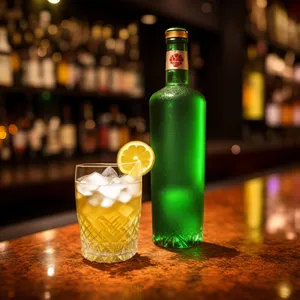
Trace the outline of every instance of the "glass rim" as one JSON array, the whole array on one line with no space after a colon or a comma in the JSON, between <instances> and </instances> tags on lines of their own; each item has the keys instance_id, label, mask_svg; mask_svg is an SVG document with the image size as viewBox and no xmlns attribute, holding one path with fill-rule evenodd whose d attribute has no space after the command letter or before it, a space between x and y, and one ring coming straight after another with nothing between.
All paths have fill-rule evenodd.
<instances>
[{"instance_id":1,"label":"glass rim","mask_svg":"<svg viewBox=\"0 0 300 300\"><path fill-rule=\"evenodd\" d=\"M78 164L77 163L76 168L78 167L85 168L83 167L89 168L106 167L117 167L121 165L123 166L126 165L132 165L138 163L138 161L134 161L136 162L123 163L119 163L121 164L114 162L116 163L84 163Z\"/></svg>"}]
</instances>

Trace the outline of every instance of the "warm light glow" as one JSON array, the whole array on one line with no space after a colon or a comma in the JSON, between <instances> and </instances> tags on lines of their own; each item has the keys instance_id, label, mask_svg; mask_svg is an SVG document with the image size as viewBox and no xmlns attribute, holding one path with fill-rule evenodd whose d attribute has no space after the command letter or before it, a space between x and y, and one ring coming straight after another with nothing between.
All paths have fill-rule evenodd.
<instances>
[{"instance_id":1,"label":"warm light glow","mask_svg":"<svg viewBox=\"0 0 300 300\"><path fill-rule=\"evenodd\" d=\"M141 18L141 22L144 24L148 25L152 25L156 23L157 21L157 19L155 15L150 15L151 14L147 15L143 15Z\"/></svg>"},{"instance_id":2,"label":"warm light glow","mask_svg":"<svg viewBox=\"0 0 300 300\"><path fill-rule=\"evenodd\" d=\"M257 6L264 9L265 7L266 9L267 4L267 0L257 0Z\"/></svg>"},{"instance_id":3,"label":"warm light glow","mask_svg":"<svg viewBox=\"0 0 300 300\"><path fill-rule=\"evenodd\" d=\"M55 271L54 266L49 266L47 270L47 273L49 277L53 277L55 273Z\"/></svg>"},{"instance_id":4,"label":"warm light glow","mask_svg":"<svg viewBox=\"0 0 300 300\"><path fill-rule=\"evenodd\" d=\"M51 255L52 254L56 251L51 247L50 247L48 248L44 251L44 252Z\"/></svg>"},{"instance_id":5,"label":"warm light glow","mask_svg":"<svg viewBox=\"0 0 300 300\"><path fill-rule=\"evenodd\" d=\"M7 135L5 131L0 131L0 139L2 139L2 140L6 138Z\"/></svg>"},{"instance_id":6,"label":"warm light glow","mask_svg":"<svg viewBox=\"0 0 300 300\"><path fill-rule=\"evenodd\" d=\"M59 63L57 62L61 61L62 57L60 53L56 52L54 54L53 52L52 58L55 63Z\"/></svg>"},{"instance_id":7,"label":"warm light glow","mask_svg":"<svg viewBox=\"0 0 300 300\"><path fill-rule=\"evenodd\" d=\"M92 120L87 120L85 123L85 127L88 129L94 129L96 125L94 121Z\"/></svg>"},{"instance_id":8,"label":"warm light glow","mask_svg":"<svg viewBox=\"0 0 300 300\"><path fill-rule=\"evenodd\" d=\"M111 38L107 40L106 41L106 47L111 50L115 49L116 45L116 43L115 39Z\"/></svg>"},{"instance_id":9,"label":"warm light glow","mask_svg":"<svg viewBox=\"0 0 300 300\"><path fill-rule=\"evenodd\" d=\"M1 242L0 245L0 252L3 251L5 251L6 250L9 243L7 242Z\"/></svg>"},{"instance_id":10,"label":"warm light glow","mask_svg":"<svg viewBox=\"0 0 300 300\"><path fill-rule=\"evenodd\" d=\"M120 30L119 33L119 37L124 40L127 40L129 37L129 33L127 29L125 28L124 28Z\"/></svg>"},{"instance_id":11,"label":"warm light glow","mask_svg":"<svg viewBox=\"0 0 300 300\"><path fill-rule=\"evenodd\" d=\"M12 135L15 135L18 131L18 129L16 125L14 124L10 124L8 128L8 132Z\"/></svg>"},{"instance_id":12,"label":"warm light glow","mask_svg":"<svg viewBox=\"0 0 300 300\"><path fill-rule=\"evenodd\" d=\"M52 24L48 27L48 30L49 34L54 35L56 35L58 31L58 29L56 25Z\"/></svg>"},{"instance_id":13,"label":"warm light glow","mask_svg":"<svg viewBox=\"0 0 300 300\"><path fill-rule=\"evenodd\" d=\"M283 229L286 225L286 220L284 214L280 212L277 212L270 216L267 221L267 226L266 226L268 233L273 234Z\"/></svg>"},{"instance_id":14,"label":"warm light glow","mask_svg":"<svg viewBox=\"0 0 300 300\"><path fill-rule=\"evenodd\" d=\"M52 240L55 237L56 233L54 230L48 230L43 232L39 235L37 236L40 238L41 238L43 242L47 242Z\"/></svg>"},{"instance_id":15,"label":"warm light glow","mask_svg":"<svg viewBox=\"0 0 300 300\"><path fill-rule=\"evenodd\" d=\"M45 57L47 53L47 49L43 47L39 47L37 53L39 57Z\"/></svg>"},{"instance_id":16,"label":"warm light glow","mask_svg":"<svg viewBox=\"0 0 300 300\"><path fill-rule=\"evenodd\" d=\"M231 148L231 150L232 154L236 155L240 154L241 150L239 145L233 145Z\"/></svg>"},{"instance_id":17,"label":"warm light glow","mask_svg":"<svg viewBox=\"0 0 300 300\"><path fill-rule=\"evenodd\" d=\"M285 299L289 298L289 295L290 297L292 291L290 286L291 285L285 282L283 282L278 285L278 293L280 297L280 298Z\"/></svg>"},{"instance_id":18,"label":"warm light glow","mask_svg":"<svg viewBox=\"0 0 300 300\"><path fill-rule=\"evenodd\" d=\"M286 233L286 237L288 240L292 240L296 238L296 234L295 233L291 231L291 232Z\"/></svg>"},{"instance_id":19,"label":"warm light glow","mask_svg":"<svg viewBox=\"0 0 300 300\"><path fill-rule=\"evenodd\" d=\"M132 35L136 35L138 32L138 26L134 23L130 23L132 24L129 24L127 28L128 28L129 33Z\"/></svg>"},{"instance_id":20,"label":"warm light glow","mask_svg":"<svg viewBox=\"0 0 300 300\"><path fill-rule=\"evenodd\" d=\"M48 0L49 3L53 4L57 4L61 1L59 0Z\"/></svg>"}]
</instances>

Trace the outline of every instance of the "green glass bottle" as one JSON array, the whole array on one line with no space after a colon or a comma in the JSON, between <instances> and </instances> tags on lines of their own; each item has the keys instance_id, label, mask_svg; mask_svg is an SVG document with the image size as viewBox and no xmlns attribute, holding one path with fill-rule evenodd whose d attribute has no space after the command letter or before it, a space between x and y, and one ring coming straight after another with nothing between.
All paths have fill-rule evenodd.
<instances>
[{"instance_id":1,"label":"green glass bottle","mask_svg":"<svg viewBox=\"0 0 300 300\"><path fill-rule=\"evenodd\" d=\"M158 246L170 248L187 248L198 244L202 241L203 231L203 207L205 179L205 143L206 103L203 95L195 91L188 86L188 59L187 54L188 44L188 32L182 28L171 28L166 31L166 43L167 47L166 58L166 86L152 95L150 99L150 130L151 144L156 156L156 162L151 173L152 212L153 218L153 242Z\"/></svg>"}]
</instances>

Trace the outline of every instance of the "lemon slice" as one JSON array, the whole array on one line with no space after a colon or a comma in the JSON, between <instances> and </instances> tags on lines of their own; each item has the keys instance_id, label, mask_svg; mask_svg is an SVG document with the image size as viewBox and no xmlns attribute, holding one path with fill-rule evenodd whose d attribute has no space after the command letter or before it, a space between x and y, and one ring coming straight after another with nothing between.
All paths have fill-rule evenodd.
<instances>
[{"instance_id":1,"label":"lemon slice","mask_svg":"<svg viewBox=\"0 0 300 300\"><path fill-rule=\"evenodd\" d=\"M139 141L132 141L122 146L117 155L117 160L118 166L121 172L125 174L131 173L133 167L136 162L141 162L142 174L143 175L147 174L152 168L154 164L155 160L155 155L153 149L147 144L143 142Z\"/></svg>"}]
</instances>

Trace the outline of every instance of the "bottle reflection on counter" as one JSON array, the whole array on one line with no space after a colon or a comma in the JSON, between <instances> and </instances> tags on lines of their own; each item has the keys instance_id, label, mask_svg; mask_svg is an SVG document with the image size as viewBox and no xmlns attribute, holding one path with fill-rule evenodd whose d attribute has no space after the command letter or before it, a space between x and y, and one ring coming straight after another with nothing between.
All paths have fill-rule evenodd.
<instances>
[{"instance_id":1,"label":"bottle reflection on counter","mask_svg":"<svg viewBox=\"0 0 300 300\"><path fill-rule=\"evenodd\" d=\"M257 244L261 244L263 237L263 219L264 197L264 178L255 178L257 179L252 179L245 182L244 189L244 194L246 213L246 222L248 230L249 236L250 241Z\"/></svg>"}]
</instances>

